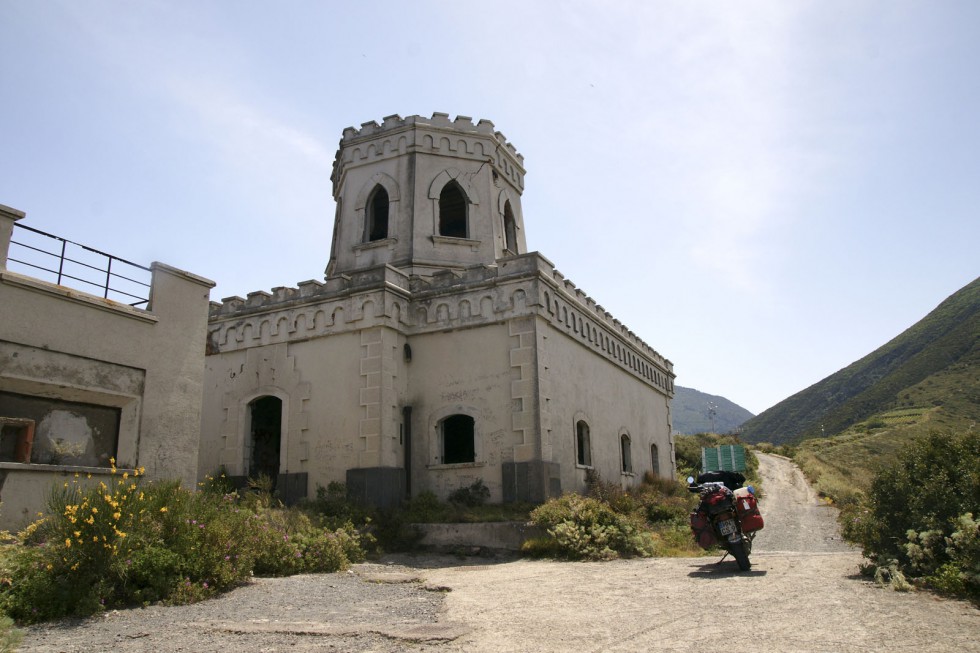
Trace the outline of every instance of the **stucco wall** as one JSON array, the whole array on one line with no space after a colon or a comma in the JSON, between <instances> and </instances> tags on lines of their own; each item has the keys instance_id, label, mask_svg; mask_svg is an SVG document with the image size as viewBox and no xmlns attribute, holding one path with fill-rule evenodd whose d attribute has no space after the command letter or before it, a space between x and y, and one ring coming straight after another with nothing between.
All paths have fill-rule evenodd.
<instances>
[{"instance_id":1,"label":"stucco wall","mask_svg":"<svg viewBox=\"0 0 980 653\"><path fill-rule=\"evenodd\" d=\"M178 478L190 486L196 482L203 374L210 281L160 263L153 263L150 300L145 311L7 270L5 256L0 263L0 391L117 408L120 412L119 441L115 456L120 467L144 467L149 478ZM22 517L5 509L14 502L9 487L0 488L0 528L17 528ZM11 224L18 216L8 211L0 219ZM8 252L5 242L0 253Z\"/></svg>"},{"instance_id":2,"label":"stucco wall","mask_svg":"<svg viewBox=\"0 0 980 653\"><path fill-rule=\"evenodd\" d=\"M554 327L546 320L538 319L538 331L541 372L541 391L545 407L546 441L553 449L553 461L561 463L562 490L571 491L584 489L586 469L576 464L576 421L583 418L590 427L592 465L604 480L628 487L639 483L644 473L652 470L651 444L657 444L662 475L673 477L674 471L666 395L601 356L591 355L581 341ZM620 437L624 432L630 436L633 475L623 474L621 468Z\"/></svg>"},{"instance_id":3,"label":"stucco wall","mask_svg":"<svg viewBox=\"0 0 980 653\"><path fill-rule=\"evenodd\" d=\"M501 502L501 462L513 459L513 448L523 440L513 427L512 375L510 353L513 342L506 323L496 323L468 329L417 335L409 339L413 354L408 369L410 390L405 400L413 407L413 493L429 489L442 499L455 489L468 486L479 479L491 490L491 501ZM453 414L467 414L475 419L476 462L442 465L439 426L440 421Z\"/></svg>"}]
</instances>

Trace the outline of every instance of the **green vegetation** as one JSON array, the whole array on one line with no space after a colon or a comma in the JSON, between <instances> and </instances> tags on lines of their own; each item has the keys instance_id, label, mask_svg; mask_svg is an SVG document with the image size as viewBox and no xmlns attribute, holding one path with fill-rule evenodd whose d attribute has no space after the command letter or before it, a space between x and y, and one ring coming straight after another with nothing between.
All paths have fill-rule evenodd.
<instances>
[{"instance_id":1,"label":"green vegetation","mask_svg":"<svg viewBox=\"0 0 980 653\"><path fill-rule=\"evenodd\" d=\"M547 536L526 541L524 551L530 555L576 560L605 560L623 557L644 557L658 555L693 556L701 553L691 537L688 516L698 498L690 494L682 483L647 475L640 486L634 490L624 491L619 486L602 481L597 474L590 473L588 480L589 490L586 496L570 493L549 501L532 511L530 520L547 531Z\"/></svg>"},{"instance_id":2,"label":"green vegetation","mask_svg":"<svg viewBox=\"0 0 980 653\"><path fill-rule=\"evenodd\" d=\"M867 496L848 504L841 513L842 532L846 538L862 546L864 554L872 563L868 570L881 582L887 582L900 589L909 587L909 581L945 593L968 597L980 603L980 499L980 433L971 430L959 435L936 431L915 439L902 449L892 464L885 466L873 477Z\"/></svg>"},{"instance_id":3,"label":"green vegetation","mask_svg":"<svg viewBox=\"0 0 980 653\"><path fill-rule=\"evenodd\" d=\"M893 340L851 365L787 399L744 424L742 436L748 442L766 441L781 444L828 436L857 429L870 433L885 428L908 430L908 435L918 435L922 430L903 428L886 417L908 410L913 422L929 421L929 427L961 431L980 420L980 279L976 279L944 301L931 313Z\"/></svg>"},{"instance_id":4,"label":"green vegetation","mask_svg":"<svg viewBox=\"0 0 980 653\"><path fill-rule=\"evenodd\" d=\"M739 445L743 443L738 436L729 434L701 433L692 435L681 435L675 436L675 454L678 478L685 479L689 476L697 476L701 471L701 449L715 447L723 445ZM758 461L748 446L746 446L746 484L753 484L757 489L761 488L761 480L758 474Z\"/></svg>"},{"instance_id":5,"label":"green vegetation","mask_svg":"<svg viewBox=\"0 0 980 653\"><path fill-rule=\"evenodd\" d=\"M243 496L212 491L195 492L181 488L179 482L148 482L124 472L115 477L115 483L90 486L77 477L51 494L47 515L21 532L18 544L5 546L0 563L0 610L18 621L27 623L69 616L87 616L105 609L159 602L176 604L202 600L240 584L253 574L282 575L303 572L340 570L363 557L359 535L349 524L331 531L296 509L272 508L269 494L253 492Z\"/></svg>"}]
</instances>

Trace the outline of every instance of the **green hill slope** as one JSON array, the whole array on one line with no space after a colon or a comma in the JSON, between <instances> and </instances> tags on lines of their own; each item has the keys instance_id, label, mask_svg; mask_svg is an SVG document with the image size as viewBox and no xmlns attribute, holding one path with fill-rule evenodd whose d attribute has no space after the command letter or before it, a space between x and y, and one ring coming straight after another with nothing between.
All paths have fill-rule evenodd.
<instances>
[{"instance_id":1,"label":"green hill slope","mask_svg":"<svg viewBox=\"0 0 980 653\"><path fill-rule=\"evenodd\" d=\"M889 440L900 439L926 428L940 427L950 429L970 428L980 420L980 282L978 278L948 298L927 316L890 342L847 367L776 405L744 424L741 437L747 442L791 443L817 437L843 434L858 457L860 451L879 451L868 443L854 444L867 436L887 430L892 434Z\"/></svg>"},{"instance_id":2,"label":"green hill slope","mask_svg":"<svg viewBox=\"0 0 980 653\"><path fill-rule=\"evenodd\" d=\"M672 426L674 433L690 435L700 433L729 433L735 431L745 422L754 416L751 412L723 397L707 394L698 390L675 385L675 395L671 403Z\"/></svg>"}]
</instances>

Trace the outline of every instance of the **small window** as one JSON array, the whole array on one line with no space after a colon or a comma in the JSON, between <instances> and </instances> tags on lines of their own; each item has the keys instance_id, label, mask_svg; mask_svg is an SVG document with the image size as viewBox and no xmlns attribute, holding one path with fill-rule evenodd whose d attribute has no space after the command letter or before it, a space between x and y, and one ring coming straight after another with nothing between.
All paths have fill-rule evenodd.
<instances>
[{"instance_id":1,"label":"small window","mask_svg":"<svg viewBox=\"0 0 980 653\"><path fill-rule=\"evenodd\" d=\"M659 454L657 444L651 444L652 470L654 475L659 476L660 474Z\"/></svg>"},{"instance_id":2,"label":"small window","mask_svg":"<svg viewBox=\"0 0 980 653\"><path fill-rule=\"evenodd\" d=\"M439 235L449 237L468 238L467 225L467 205L466 198L459 184L455 181L451 181L442 190L439 201Z\"/></svg>"},{"instance_id":3,"label":"small window","mask_svg":"<svg viewBox=\"0 0 980 653\"><path fill-rule=\"evenodd\" d=\"M518 254L516 226L516 222L512 211L510 201L506 200L504 208L504 225L505 231L506 249L510 254Z\"/></svg>"},{"instance_id":4,"label":"small window","mask_svg":"<svg viewBox=\"0 0 980 653\"><path fill-rule=\"evenodd\" d=\"M442 423L442 441L443 447L442 464L470 463L475 462L475 446L474 429L475 423L473 418L467 415L457 414L446 418Z\"/></svg>"},{"instance_id":5,"label":"small window","mask_svg":"<svg viewBox=\"0 0 980 653\"><path fill-rule=\"evenodd\" d=\"M388 238L389 207L389 197L387 191L378 184L373 191L366 206L365 237L366 242L381 240Z\"/></svg>"},{"instance_id":6,"label":"small window","mask_svg":"<svg viewBox=\"0 0 980 653\"><path fill-rule=\"evenodd\" d=\"M632 473L633 471L631 459L631 441L629 435L623 434L621 437L621 446L622 468L623 473Z\"/></svg>"},{"instance_id":7,"label":"small window","mask_svg":"<svg viewBox=\"0 0 980 653\"><path fill-rule=\"evenodd\" d=\"M590 430L588 424L583 420L576 422L576 438L577 464L581 466L592 466L591 459Z\"/></svg>"}]
</instances>

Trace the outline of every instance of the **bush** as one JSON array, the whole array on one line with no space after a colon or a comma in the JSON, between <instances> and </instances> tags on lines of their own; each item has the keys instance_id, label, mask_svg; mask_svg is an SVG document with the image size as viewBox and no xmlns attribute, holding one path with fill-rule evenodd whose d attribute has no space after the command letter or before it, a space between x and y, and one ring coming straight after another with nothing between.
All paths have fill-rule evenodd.
<instances>
[{"instance_id":1,"label":"bush","mask_svg":"<svg viewBox=\"0 0 980 653\"><path fill-rule=\"evenodd\" d=\"M448 496L448 501L452 504L469 507L476 507L483 506L490 497L490 491L483 482L482 479L478 479L468 487L462 487L455 490Z\"/></svg>"},{"instance_id":2,"label":"bush","mask_svg":"<svg viewBox=\"0 0 980 653\"><path fill-rule=\"evenodd\" d=\"M19 621L32 622L68 616L87 616L104 609L157 602L184 603L201 600L242 583L254 573L282 574L303 571L333 571L344 568L351 559L360 559L359 535L351 527L330 532L298 512L263 508L252 510L235 494L221 494L217 491L193 492L181 488L179 482L145 482L126 473L114 477L115 486L102 482L86 489L79 478L53 492L48 503L48 516L31 525L21 535L22 545L8 550L0 593L0 609Z\"/></svg>"},{"instance_id":3,"label":"bush","mask_svg":"<svg viewBox=\"0 0 980 653\"><path fill-rule=\"evenodd\" d=\"M656 552L656 542L652 533L645 529L643 523L634 516L618 513L607 504L596 499L575 494L567 494L557 499L553 499L531 512L531 519L536 525L545 528L554 541L554 545L562 557L593 560L610 559L626 556L650 556Z\"/></svg>"},{"instance_id":4,"label":"bush","mask_svg":"<svg viewBox=\"0 0 980 653\"><path fill-rule=\"evenodd\" d=\"M873 481L866 500L846 507L841 514L842 532L846 538L861 545L865 554L878 568L891 567L919 583L946 592L980 599L980 536L973 512L980 506L980 433L972 431L961 435L935 432L911 442L900 454L894 464L879 471Z\"/></svg>"}]
</instances>

